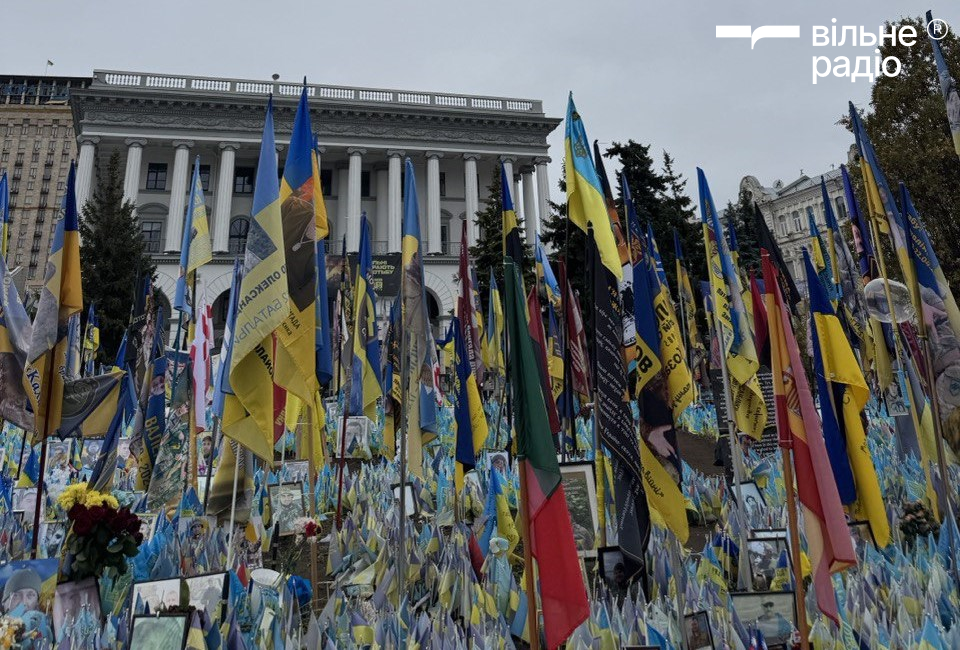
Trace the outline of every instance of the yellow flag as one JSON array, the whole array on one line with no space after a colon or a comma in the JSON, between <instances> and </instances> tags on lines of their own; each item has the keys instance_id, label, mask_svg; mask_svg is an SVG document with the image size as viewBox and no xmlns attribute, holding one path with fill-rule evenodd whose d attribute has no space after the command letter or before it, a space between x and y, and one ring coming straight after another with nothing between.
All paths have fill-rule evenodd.
<instances>
[{"instance_id":1,"label":"yellow flag","mask_svg":"<svg viewBox=\"0 0 960 650\"><path fill-rule=\"evenodd\" d=\"M672 478L666 471L652 452L645 441L640 437L639 442L645 489L649 507L659 513L667 527L673 532L683 545L688 541L689 533L685 500L679 488Z\"/></svg>"}]
</instances>

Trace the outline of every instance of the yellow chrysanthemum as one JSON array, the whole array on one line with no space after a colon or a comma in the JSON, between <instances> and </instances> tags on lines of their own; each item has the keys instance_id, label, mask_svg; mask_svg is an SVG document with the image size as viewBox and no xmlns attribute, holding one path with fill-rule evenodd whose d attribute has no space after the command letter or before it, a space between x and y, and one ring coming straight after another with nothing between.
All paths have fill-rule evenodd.
<instances>
[{"instance_id":1,"label":"yellow chrysanthemum","mask_svg":"<svg viewBox=\"0 0 960 650\"><path fill-rule=\"evenodd\" d=\"M77 504L85 505L87 496L88 485L85 481L74 485L67 486L58 498L58 503L63 510L68 510Z\"/></svg>"}]
</instances>

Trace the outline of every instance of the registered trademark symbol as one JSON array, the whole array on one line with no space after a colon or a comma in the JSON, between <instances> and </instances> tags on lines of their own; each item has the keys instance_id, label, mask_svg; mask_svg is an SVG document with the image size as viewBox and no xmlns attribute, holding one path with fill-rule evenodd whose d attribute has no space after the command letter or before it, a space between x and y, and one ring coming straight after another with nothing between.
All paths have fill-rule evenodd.
<instances>
[{"instance_id":1,"label":"registered trademark symbol","mask_svg":"<svg viewBox=\"0 0 960 650\"><path fill-rule=\"evenodd\" d=\"M930 38L937 41L941 40L947 36L949 32L949 26L944 20L937 18L933 18L927 25L927 31Z\"/></svg>"}]
</instances>

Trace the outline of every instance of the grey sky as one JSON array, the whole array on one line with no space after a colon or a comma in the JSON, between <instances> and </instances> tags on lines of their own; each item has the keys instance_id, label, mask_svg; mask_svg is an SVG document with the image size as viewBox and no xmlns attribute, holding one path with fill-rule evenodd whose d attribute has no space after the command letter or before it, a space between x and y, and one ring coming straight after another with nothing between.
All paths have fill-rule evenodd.
<instances>
[{"instance_id":1,"label":"grey sky","mask_svg":"<svg viewBox=\"0 0 960 650\"><path fill-rule=\"evenodd\" d=\"M832 78L811 85L811 56L873 55L873 48L811 47L812 25L863 25L873 30L886 19L920 14L928 8L960 30L960 9L953 1L879 0L868 2L687 2L535 0L522 1L361 0L341 2L258 0L131 2L127 0L60 1L20 0L5 8L6 36L0 42L2 71L15 74L41 74L47 58L55 62L51 75L88 75L95 68L268 79L273 72L290 81L303 77L324 83L542 98L548 115L564 117L568 90L572 90L590 138L606 142L630 139L652 144L657 158L667 148L688 180L688 191L696 199L695 166L703 166L718 204L735 197L740 177L750 173L769 186L777 177L789 183L803 171L815 174L843 161L852 138L837 123L849 99L862 106L869 100L869 81ZM801 25L801 39L761 40L751 52L749 40L714 38L716 25ZM551 186L555 194L563 143L562 125L551 137Z\"/></svg>"}]
</instances>

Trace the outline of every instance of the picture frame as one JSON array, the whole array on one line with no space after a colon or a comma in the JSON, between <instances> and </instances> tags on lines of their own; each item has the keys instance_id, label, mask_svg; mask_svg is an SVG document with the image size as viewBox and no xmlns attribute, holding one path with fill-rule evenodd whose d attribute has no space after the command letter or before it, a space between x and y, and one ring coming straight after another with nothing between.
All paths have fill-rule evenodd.
<instances>
[{"instance_id":1,"label":"picture frame","mask_svg":"<svg viewBox=\"0 0 960 650\"><path fill-rule=\"evenodd\" d=\"M39 592L34 603L22 601L28 611L35 610L40 612L47 613L53 605L54 589L60 562L58 558L48 558L44 559L16 560L0 566L0 595L4 594L8 581L15 579L23 585L39 585ZM7 612L15 608L20 603L12 602L5 598L0 601L0 610Z\"/></svg>"},{"instance_id":2,"label":"picture frame","mask_svg":"<svg viewBox=\"0 0 960 650\"><path fill-rule=\"evenodd\" d=\"M138 582L133 584L131 592L131 607L135 608L138 600L149 606L151 612L155 613L163 608L176 607L180 604L180 578L171 578L158 580Z\"/></svg>"},{"instance_id":3,"label":"picture frame","mask_svg":"<svg viewBox=\"0 0 960 650\"><path fill-rule=\"evenodd\" d=\"M372 423L365 415L352 415L346 418L345 432L339 428L344 426L342 416L337 417L338 428L335 438L335 457L356 458L367 459L371 458L370 437L370 431ZM341 442L344 442L345 454L341 449Z\"/></svg>"},{"instance_id":4,"label":"picture frame","mask_svg":"<svg viewBox=\"0 0 960 650\"><path fill-rule=\"evenodd\" d=\"M291 460L282 462L281 473L281 480L285 482L300 482L307 485L309 481L309 460Z\"/></svg>"},{"instance_id":5,"label":"picture frame","mask_svg":"<svg viewBox=\"0 0 960 650\"><path fill-rule=\"evenodd\" d=\"M407 518L416 517L419 513L419 505L415 497L413 482L407 482L404 486L404 503L405 513ZM393 483L391 487L395 501L399 504L400 492L400 483Z\"/></svg>"},{"instance_id":6,"label":"picture frame","mask_svg":"<svg viewBox=\"0 0 960 650\"><path fill-rule=\"evenodd\" d=\"M621 593L625 593L635 581L642 571L642 565L624 554L620 546L605 546L597 549L598 569L601 577L611 590Z\"/></svg>"},{"instance_id":7,"label":"picture frame","mask_svg":"<svg viewBox=\"0 0 960 650\"><path fill-rule=\"evenodd\" d=\"M189 623L187 614L160 614L158 615L137 615L133 617L130 641L130 647L142 650L169 650L181 648L186 644Z\"/></svg>"},{"instance_id":8,"label":"picture frame","mask_svg":"<svg viewBox=\"0 0 960 650\"><path fill-rule=\"evenodd\" d=\"M61 554L61 550L71 523L65 520L56 520L50 521L46 520L41 522L38 534L38 557L43 558L59 558Z\"/></svg>"},{"instance_id":9,"label":"picture frame","mask_svg":"<svg viewBox=\"0 0 960 650\"><path fill-rule=\"evenodd\" d=\"M54 592L53 621L53 630L56 641L61 641L58 635L63 626L64 621L70 618L76 618L84 607L88 607L93 616L94 620L101 620L101 605L98 580L94 577L90 577L83 580L58 584Z\"/></svg>"},{"instance_id":10,"label":"picture frame","mask_svg":"<svg viewBox=\"0 0 960 650\"><path fill-rule=\"evenodd\" d=\"M767 505L762 493L756 483L752 481L744 481L740 483L740 491L743 496L745 509L748 515L755 512L765 512ZM737 499L737 490L735 489L731 492L735 500Z\"/></svg>"},{"instance_id":11,"label":"picture frame","mask_svg":"<svg viewBox=\"0 0 960 650\"><path fill-rule=\"evenodd\" d=\"M855 548L858 546L856 542L860 540L871 543L877 550L879 550L868 520L848 521L848 526L851 532L851 536L853 539Z\"/></svg>"},{"instance_id":12,"label":"picture frame","mask_svg":"<svg viewBox=\"0 0 960 650\"><path fill-rule=\"evenodd\" d=\"M771 584L776 575L777 565L784 551L787 555L787 570L791 572L791 562L787 540L786 536L762 538L750 537L747 541L747 550L753 584L754 591L767 591L771 589Z\"/></svg>"},{"instance_id":13,"label":"picture frame","mask_svg":"<svg viewBox=\"0 0 960 650\"><path fill-rule=\"evenodd\" d=\"M190 606L206 611L215 625L219 625L224 616L228 591L228 574L224 572L216 572L185 578L190 595Z\"/></svg>"},{"instance_id":14,"label":"picture frame","mask_svg":"<svg viewBox=\"0 0 960 650\"><path fill-rule=\"evenodd\" d=\"M561 480L565 495L579 557L596 557L597 553L594 547L599 523L597 507L595 474L593 462L569 462L560 464Z\"/></svg>"},{"instance_id":15,"label":"picture frame","mask_svg":"<svg viewBox=\"0 0 960 650\"><path fill-rule=\"evenodd\" d=\"M12 491L12 510L24 513L22 520L25 528L32 528L37 506L37 499L38 487L30 487L28 488L14 488Z\"/></svg>"},{"instance_id":16,"label":"picture frame","mask_svg":"<svg viewBox=\"0 0 960 650\"><path fill-rule=\"evenodd\" d=\"M89 480L102 451L104 442L104 438L85 438L80 441L81 447L79 476L81 481Z\"/></svg>"},{"instance_id":17,"label":"picture frame","mask_svg":"<svg viewBox=\"0 0 960 650\"><path fill-rule=\"evenodd\" d=\"M141 521L140 531L144 537L144 542L149 541L152 537L155 529L155 525L158 518L158 513L142 513L137 515Z\"/></svg>"},{"instance_id":18,"label":"picture frame","mask_svg":"<svg viewBox=\"0 0 960 650\"><path fill-rule=\"evenodd\" d=\"M505 476L507 476L512 465L509 452L505 450L491 449L487 449L485 450L490 469L496 468Z\"/></svg>"},{"instance_id":19,"label":"picture frame","mask_svg":"<svg viewBox=\"0 0 960 650\"><path fill-rule=\"evenodd\" d=\"M270 500L273 525L278 527L278 533L281 537L295 534L294 520L306 516L306 510L303 492L303 484L299 482L288 482L268 486L268 492Z\"/></svg>"},{"instance_id":20,"label":"picture frame","mask_svg":"<svg viewBox=\"0 0 960 650\"><path fill-rule=\"evenodd\" d=\"M689 650L714 650L714 646L711 627L708 614L706 610L684 615L683 631L685 642L685 647Z\"/></svg>"},{"instance_id":21,"label":"picture frame","mask_svg":"<svg viewBox=\"0 0 960 650\"><path fill-rule=\"evenodd\" d=\"M763 634L768 644L789 643L796 628L796 594L790 590L779 592L731 592L732 603L742 623L746 626L756 626Z\"/></svg>"}]
</instances>

